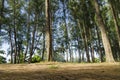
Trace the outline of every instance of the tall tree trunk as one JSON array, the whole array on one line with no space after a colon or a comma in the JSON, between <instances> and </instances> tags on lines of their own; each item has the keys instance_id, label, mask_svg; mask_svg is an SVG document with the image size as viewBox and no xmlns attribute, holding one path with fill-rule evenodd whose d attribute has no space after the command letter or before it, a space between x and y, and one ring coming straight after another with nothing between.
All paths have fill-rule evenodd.
<instances>
[{"instance_id":1,"label":"tall tree trunk","mask_svg":"<svg viewBox=\"0 0 120 80\"><path fill-rule=\"evenodd\" d=\"M104 62L103 57L104 57L101 49L101 44L100 46L101 42L100 37L97 25L96 28L97 35L98 41L97 43L96 41L96 44L98 47L97 46L98 50L98 55L99 53L100 57L101 62Z\"/></svg>"},{"instance_id":2,"label":"tall tree trunk","mask_svg":"<svg viewBox=\"0 0 120 80\"><path fill-rule=\"evenodd\" d=\"M78 50L79 58L78 62L81 63L81 53L79 45L80 47L80 43L78 39L77 40L79 49L78 47Z\"/></svg>"},{"instance_id":3,"label":"tall tree trunk","mask_svg":"<svg viewBox=\"0 0 120 80\"><path fill-rule=\"evenodd\" d=\"M69 60L69 57L68 50L66 50L66 60L67 58L66 62L70 61Z\"/></svg>"},{"instance_id":4,"label":"tall tree trunk","mask_svg":"<svg viewBox=\"0 0 120 80\"><path fill-rule=\"evenodd\" d=\"M105 51L106 58L106 62L115 62L113 57L111 48L110 43L108 38L107 33L105 30L105 25L102 19L102 17L100 13L99 5L97 1L98 0L94 0L94 4L95 2L94 6L96 11L96 19L98 22L98 26L101 32L101 33L103 44Z\"/></svg>"},{"instance_id":5,"label":"tall tree trunk","mask_svg":"<svg viewBox=\"0 0 120 80\"><path fill-rule=\"evenodd\" d=\"M94 47L91 43L90 45L91 57L93 64L95 61L94 51Z\"/></svg>"},{"instance_id":6,"label":"tall tree trunk","mask_svg":"<svg viewBox=\"0 0 120 80\"><path fill-rule=\"evenodd\" d=\"M80 35L83 40L83 43L85 41L84 38L84 34L83 36L84 31L81 26L80 24L80 20L78 18L77 23L79 30L81 30ZM85 60L84 53L82 53L82 57L81 62L83 61L84 63ZM85 46L85 45L84 44L84 46Z\"/></svg>"},{"instance_id":7,"label":"tall tree trunk","mask_svg":"<svg viewBox=\"0 0 120 80\"><path fill-rule=\"evenodd\" d=\"M78 33L77 42L78 40L78 44L79 50L78 48L79 56L79 62L80 62L84 61L84 57L83 59L84 56L84 53L82 53L82 57L81 57L80 44L79 38L81 37L84 41L83 37L82 32L79 34ZM82 31L82 27L81 29L80 22L80 20L77 20L77 24L78 28L75 29L78 29Z\"/></svg>"},{"instance_id":8,"label":"tall tree trunk","mask_svg":"<svg viewBox=\"0 0 120 80\"><path fill-rule=\"evenodd\" d=\"M47 61L52 61L52 33L51 26L50 21L51 23L50 18L50 0L45 0L45 7L46 21L46 38L45 36L46 40L46 49L48 57L47 56Z\"/></svg>"},{"instance_id":9,"label":"tall tree trunk","mask_svg":"<svg viewBox=\"0 0 120 80\"><path fill-rule=\"evenodd\" d=\"M30 39L29 41L30 37L30 12L29 14L30 10L31 9L28 9L27 20L27 41L26 39L27 43L26 48L24 56L24 62L26 62L26 58L28 51L29 47L29 43ZM28 0L28 5L29 3L28 8L30 5L30 0Z\"/></svg>"},{"instance_id":10,"label":"tall tree trunk","mask_svg":"<svg viewBox=\"0 0 120 80\"><path fill-rule=\"evenodd\" d=\"M24 57L24 62L26 62L26 58L28 51L29 47L29 43L30 35L29 36L30 30L29 23L27 23L27 43L25 52Z\"/></svg>"},{"instance_id":11,"label":"tall tree trunk","mask_svg":"<svg viewBox=\"0 0 120 80\"><path fill-rule=\"evenodd\" d=\"M32 37L32 41L30 53L29 63L31 63L32 59L32 55L33 55L35 51L35 47L37 47L39 41L42 34L41 33L38 39L38 41L35 41L36 32L36 28L37 29L39 25L37 24L39 23L38 20L39 16L39 12L37 8L38 8L37 4L35 7L35 17L34 24L35 22L34 26L35 25L33 28ZM38 3L38 1L35 2ZM36 45L35 46L35 44L36 44Z\"/></svg>"},{"instance_id":12,"label":"tall tree trunk","mask_svg":"<svg viewBox=\"0 0 120 80\"><path fill-rule=\"evenodd\" d=\"M27 43L25 52L24 57L24 62L26 62L26 57L28 52L29 44L29 39L27 37ZM29 32L29 31L28 30L28 32Z\"/></svg>"},{"instance_id":13,"label":"tall tree trunk","mask_svg":"<svg viewBox=\"0 0 120 80\"><path fill-rule=\"evenodd\" d=\"M14 1L14 36L15 48L14 60L14 64L16 64L17 60L17 33L16 30L17 32L16 27L16 7L15 9L16 4L15 0Z\"/></svg>"},{"instance_id":14,"label":"tall tree trunk","mask_svg":"<svg viewBox=\"0 0 120 80\"><path fill-rule=\"evenodd\" d=\"M13 47L12 38L11 33L12 35L11 31L11 28L9 26L9 32L8 30L10 42L11 53L10 51L11 59L11 65L13 62Z\"/></svg>"},{"instance_id":15,"label":"tall tree trunk","mask_svg":"<svg viewBox=\"0 0 120 80\"><path fill-rule=\"evenodd\" d=\"M42 59L44 62L44 58L45 48L45 31L43 29L43 46L42 55Z\"/></svg>"},{"instance_id":16,"label":"tall tree trunk","mask_svg":"<svg viewBox=\"0 0 120 80\"><path fill-rule=\"evenodd\" d=\"M89 29L89 38L90 42L89 47L90 45L90 49L91 53L90 51L91 55L91 58L92 62L95 62L95 58L94 49L94 43L92 43L93 39L92 38L92 32L90 28Z\"/></svg>"},{"instance_id":17,"label":"tall tree trunk","mask_svg":"<svg viewBox=\"0 0 120 80\"><path fill-rule=\"evenodd\" d=\"M17 60L17 38L16 40L17 37L15 25L14 23L14 37L15 45L15 49L14 60L14 64L16 64Z\"/></svg>"},{"instance_id":18,"label":"tall tree trunk","mask_svg":"<svg viewBox=\"0 0 120 80\"><path fill-rule=\"evenodd\" d=\"M70 47L69 38L68 31L68 27L66 19L66 11L65 4L65 0L63 2L63 11L64 17L65 29L65 34L66 38L65 36L66 40L66 45L68 50L67 54L67 56L69 52L70 57L70 61L72 61L72 56Z\"/></svg>"},{"instance_id":19,"label":"tall tree trunk","mask_svg":"<svg viewBox=\"0 0 120 80\"><path fill-rule=\"evenodd\" d=\"M32 44L31 44L31 48L30 48L30 57L29 57L29 63L31 63L32 60L32 55L34 54L34 46L35 46L35 33L36 33L36 23L35 26L33 27L33 32L32 32ZM36 17L35 17L36 18ZM35 20L36 20L36 19Z\"/></svg>"},{"instance_id":20,"label":"tall tree trunk","mask_svg":"<svg viewBox=\"0 0 120 80\"><path fill-rule=\"evenodd\" d=\"M14 23L14 37L15 45L15 49L14 60L14 64L16 64L17 60L17 37L15 25Z\"/></svg>"},{"instance_id":21,"label":"tall tree trunk","mask_svg":"<svg viewBox=\"0 0 120 80\"><path fill-rule=\"evenodd\" d=\"M3 20L2 22L3 15L4 5L4 0L2 0L1 2L1 6L0 15L1 22L0 20L0 31L1 33L1 28Z\"/></svg>"},{"instance_id":22,"label":"tall tree trunk","mask_svg":"<svg viewBox=\"0 0 120 80\"><path fill-rule=\"evenodd\" d=\"M116 31L118 40L119 48L119 52L120 50L120 33L119 35L120 32L118 28L119 26L117 21L117 17L115 12L115 8L113 6L111 1L108 3L110 3L110 7L113 15L113 19ZM119 55L118 57L120 57L120 55ZM120 54L120 51L119 53Z\"/></svg>"},{"instance_id":23,"label":"tall tree trunk","mask_svg":"<svg viewBox=\"0 0 120 80\"><path fill-rule=\"evenodd\" d=\"M85 23L83 23L83 32L84 30L83 34L84 38L83 36L85 49L86 52L87 62L90 62L90 58L88 46L88 41L86 31L85 27Z\"/></svg>"},{"instance_id":24,"label":"tall tree trunk","mask_svg":"<svg viewBox=\"0 0 120 80\"><path fill-rule=\"evenodd\" d=\"M21 43L18 42L18 52L17 61L18 65L20 63L21 55Z\"/></svg>"}]
</instances>

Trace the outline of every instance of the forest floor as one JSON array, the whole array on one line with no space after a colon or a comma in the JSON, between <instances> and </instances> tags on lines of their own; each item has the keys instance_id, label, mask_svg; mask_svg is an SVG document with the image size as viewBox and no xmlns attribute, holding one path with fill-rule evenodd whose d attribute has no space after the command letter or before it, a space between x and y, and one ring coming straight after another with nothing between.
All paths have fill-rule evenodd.
<instances>
[{"instance_id":1,"label":"forest floor","mask_svg":"<svg viewBox=\"0 0 120 80\"><path fill-rule=\"evenodd\" d=\"M92 63L86 64L82 63L84 64L72 63L60 63L52 62L50 63L45 63L29 64L0 64L0 80L120 80L120 63Z\"/></svg>"}]
</instances>

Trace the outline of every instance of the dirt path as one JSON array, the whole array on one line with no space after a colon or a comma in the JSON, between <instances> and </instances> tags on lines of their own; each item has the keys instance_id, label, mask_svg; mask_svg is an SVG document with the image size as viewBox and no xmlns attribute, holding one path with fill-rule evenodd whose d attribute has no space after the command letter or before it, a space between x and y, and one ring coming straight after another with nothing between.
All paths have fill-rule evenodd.
<instances>
[{"instance_id":1,"label":"dirt path","mask_svg":"<svg viewBox=\"0 0 120 80\"><path fill-rule=\"evenodd\" d=\"M68 64L62 63L48 63L46 64L42 63L40 64L22 64L14 65L8 64L0 65L0 80L120 80L120 63L113 64L109 63L108 65L108 63L98 64L74 64L66 63Z\"/></svg>"}]
</instances>

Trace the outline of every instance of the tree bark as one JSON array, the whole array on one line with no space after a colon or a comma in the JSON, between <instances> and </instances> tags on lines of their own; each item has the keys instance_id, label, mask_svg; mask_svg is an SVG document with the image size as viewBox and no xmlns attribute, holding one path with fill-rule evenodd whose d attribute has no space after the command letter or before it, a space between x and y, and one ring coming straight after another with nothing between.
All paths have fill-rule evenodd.
<instances>
[{"instance_id":1,"label":"tree bark","mask_svg":"<svg viewBox=\"0 0 120 80\"><path fill-rule=\"evenodd\" d=\"M84 48L85 47L85 43L84 40L85 42L84 38L84 34L83 36L84 31L81 26L80 24L80 20L78 18L77 23L79 30L81 30L81 31L80 35L83 40L84 44ZM85 60L84 53L82 53L82 57L81 62L84 62Z\"/></svg>"},{"instance_id":2,"label":"tree bark","mask_svg":"<svg viewBox=\"0 0 120 80\"><path fill-rule=\"evenodd\" d=\"M95 5L94 3L94 5L96 13L96 21L97 19L99 30L100 28L102 38L103 44L105 51L106 58L106 62L115 62L113 57L111 48L110 43L108 38L107 33L105 30L105 25L102 19L102 17L100 13L99 5L97 1L98 0L94 0Z\"/></svg>"},{"instance_id":3,"label":"tree bark","mask_svg":"<svg viewBox=\"0 0 120 80\"><path fill-rule=\"evenodd\" d=\"M11 53L10 51L11 59L11 65L13 62L13 46L11 33L11 28L9 26L9 32L8 30L10 42Z\"/></svg>"},{"instance_id":4,"label":"tree bark","mask_svg":"<svg viewBox=\"0 0 120 80\"><path fill-rule=\"evenodd\" d=\"M118 28L119 26L117 22L117 18L114 7L113 6L111 2L108 3L110 3L110 7L113 15L113 19L116 31L118 40L119 46L119 51L120 49L120 34L118 33L120 33Z\"/></svg>"},{"instance_id":5,"label":"tree bark","mask_svg":"<svg viewBox=\"0 0 120 80\"><path fill-rule=\"evenodd\" d=\"M0 32L1 32L2 20L3 16L4 4L4 0L2 0L1 5L0 18L1 19L0 24Z\"/></svg>"},{"instance_id":6,"label":"tree bark","mask_svg":"<svg viewBox=\"0 0 120 80\"><path fill-rule=\"evenodd\" d=\"M35 39L36 27L36 23L34 27L33 26L32 38L32 42L30 50L30 55L29 62L30 64L32 60L32 56L34 53L34 49L35 43ZM35 18L35 20L36 20L36 19Z\"/></svg>"},{"instance_id":7,"label":"tree bark","mask_svg":"<svg viewBox=\"0 0 120 80\"><path fill-rule=\"evenodd\" d=\"M28 52L30 39L30 12L29 14L30 10L31 9L28 9L27 20L27 41L26 39L27 43L26 48L24 56L24 62L26 62L26 56ZM30 7L30 0L28 0L28 5L29 3L28 7Z\"/></svg>"},{"instance_id":8,"label":"tree bark","mask_svg":"<svg viewBox=\"0 0 120 80\"><path fill-rule=\"evenodd\" d=\"M101 63L102 62L104 62L103 57L104 57L102 52L100 43L101 43L100 37L97 25L96 27L96 30L97 34L98 42L96 42L96 45L98 45L97 50L98 48L98 53L100 56Z\"/></svg>"},{"instance_id":9,"label":"tree bark","mask_svg":"<svg viewBox=\"0 0 120 80\"><path fill-rule=\"evenodd\" d=\"M42 59L44 62L44 58L45 48L45 34L43 29L43 46L42 55Z\"/></svg>"},{"instance_id":10,"label":"tree bark","mask_svg":"<svg viewBox=\"0 0 120 80\"><path fill-rule=\"evenodd\" d=\"M67 53L66 51L67 55L68 55L69 52L70 57L70 61L72 61L72 55L70 47L69 38L68 31L68 27L66 19L66 14L65 1L63 1L63 12L64 18L65 28L65 32L66 44L67 47L65 47L69 50L68 51Z\"/></svg>"},{"instance_id":11,"label":"tree bark","mask_svg":"<svg viewBox=\"0 0 120 80\"><path fill-rule=\"evenodd\" d=\"M16 4L15 0L14 1L14 36L15 48L14 60L14 64L16 64L17 60L17 38L16 25L16 7L15 9Z\"/></svg>"},{"instance_id":12,"label":"tree bark","mask_svg":"<svg viewBox=\"0 0 120 80\"><path fill-rule=\"evenodd\" d=\"M91 57L93 64L95 61L94 51L94 47L91 43L90 45Z\"/></svg>"},{"instance_id":13,"label":"tree bark","mask_svg":"<svg viewBox=\"0 0 120 80\"><path fill-rule=\"evenodd\" d=\"M48 57L47 56L47 61L52 61L52 32L51 28L50 24L51 26L50 21L50 0L45 0L45 8L46 22L46 38L45 36L46 40L46 49Z\"/></svg>"},{"instance_id":14,"label":"tree bark","mask_svg":"<svg viewBox=\"0 0 120 80\"><path fill-rule=\"evenodd\" d=\"M78 48L78 56L79 54L78 62L81 63L81 54L80 45L79 36L77 36L77 40Z\"/></svg>"},{"instance_id":15,"label":"tree bark","mask_svg":"<svg viewBox=\"0 0 120 80\"><path fill-rule=\"evenodd\" d=\"M88 46L87 33L86 35L85 23L83 23L83 32L84 30L83 34L84 38L83 36L85 49L86 52L87 62L90 62L90 58Z\"/></svg>"}]
</instances>

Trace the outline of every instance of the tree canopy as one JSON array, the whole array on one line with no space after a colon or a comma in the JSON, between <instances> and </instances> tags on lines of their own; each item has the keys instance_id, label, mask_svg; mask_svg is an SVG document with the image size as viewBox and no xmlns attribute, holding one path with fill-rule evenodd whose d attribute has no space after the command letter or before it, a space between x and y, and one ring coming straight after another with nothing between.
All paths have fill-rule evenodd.
<instances>
[{"instance_id":1,"label":"tree canopy","mask_svg":"<svg viewBox=\"0 0 120 80\"><path fill-rule=\"evenodd\" d=\"M37 61L35 60L42 61L50 61L71 62L80 62L78 63L85 62L111 62L120 61L120 7L120 1L118 0L0 0L0 46L5 45L3 44L8 44L9 48L7 49L6 47L6 54L3 54L8 56L10 64L11 63L24 63L28 62L29 63ZM4 63L6 62L4 57L0 56L0 63ZM2 47L0 50L0 54L2 54Z\"/></svg>"}]
</instances>

